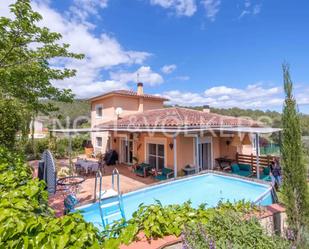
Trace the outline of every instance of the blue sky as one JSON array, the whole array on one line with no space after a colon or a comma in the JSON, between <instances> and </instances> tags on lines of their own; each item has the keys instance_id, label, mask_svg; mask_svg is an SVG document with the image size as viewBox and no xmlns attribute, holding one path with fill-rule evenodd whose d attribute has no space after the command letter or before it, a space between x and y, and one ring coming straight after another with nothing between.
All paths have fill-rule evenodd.
<instances>
[{"instance_id":1,"label":"blue sky","mask_svg":"<svg viewBox=\"0 0 309 249\"><path fill-rule=\"evenodd\" d=\"M207 104L217 107L233 107L261 109L281 110L283 101L281 64L285 61L290 64L292 77L295 84L295 94L300 105L300 110L309 114L309 2L305 0L181 0L59 0L55 1L33 1L32 6L43 15L44 19L41 24L63 34L63 41L72 44L72 50L86 54L86 59L80 62L70 61L60 63L78 70L77 77L61 82L53 82L59 87L69 87L80 97L89 97L103 92L121 88L126 89L135 89L137 77L144 83L146 92L170 97L172 104L193 105ZM13 0L3 0L0 13L8 15L6 7ZM54 66L59 66L60 61L53 61Z\"/></svg>"}]
</instances>

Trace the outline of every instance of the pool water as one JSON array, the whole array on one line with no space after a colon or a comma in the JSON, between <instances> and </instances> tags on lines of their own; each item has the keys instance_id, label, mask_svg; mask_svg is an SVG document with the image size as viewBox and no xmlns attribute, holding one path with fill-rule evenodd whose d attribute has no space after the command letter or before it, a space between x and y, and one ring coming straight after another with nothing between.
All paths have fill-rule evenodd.
<instances>
[{"instance_id":1,"label":"pool water","mask_svg":"<svg viewBox=\"0 0 309 249\"><path fill-rule=\"evenodd\" d=\"M253 202L258 201L258 204L265 206L273 203L271 192L271 187L267 184L262 184L244 180L237 178L210 173L201 175L165 183L145 188L132 192L123 195L123 203L126 219L130 219L141 203L147 204L152 204L158 199L163 205L176 204L181 204L189 200L191 201L193 207L197 207L201 204L206 203L208 207L215 207L220 200L233 202L243 200ZM101 218L98 203L88 205L76 209L81 211L86 221L94 223L96 226L101 227ZM112 207L110 210L104 210L108 213L112 213L116 207ZM116 220L121 218L119 214L119 217L114 217ZM108 223L112 223L114 221L109 219ZM115 200L110 199L106 202L115 201Z\"/></svg>"}]
</instances>

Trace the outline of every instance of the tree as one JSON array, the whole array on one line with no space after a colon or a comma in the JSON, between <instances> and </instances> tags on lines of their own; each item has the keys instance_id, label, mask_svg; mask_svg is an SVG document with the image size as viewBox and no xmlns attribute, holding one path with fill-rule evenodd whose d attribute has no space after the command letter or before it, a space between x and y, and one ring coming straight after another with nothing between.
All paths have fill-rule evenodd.
<instances>
[{"instance_id":1,"label":"tree","mask_svg":"<svg viewBox=\"0 0 309 249\"><path fill-rule=\"evenodd\" d=\"M18 101L21 108L29 117L32 117L40 112L47 113L56 109L50 102L42 102L41 99L50 99L60 101L72 101L74 94L68 89L59 89L53 86L51 82L54 80L62 80L74 76L76 72L72 69L68 69L60 66L50 64L50 62L59 59L66 60L83 58L83 54L76 54L68 51L69 44L60 44L61 34L52 32L46 27L40 27L38 24L42 17L39 13L33 11L30 4L30 0L18 0L9 7L14 17L12 19L4 17L0 18L0 98L14 101Z\"/></svg>"},{"instance_id":2,"label":"tree","mask_svg":"<svg viewBox=\"0 0 309 249\"><path fill-rule=\"evenodd\" d=\"M306 179L307 174L302 143L301 132L300 114L299 114L296 101L293 95L293 84L291 80L288 65L283 65L284 87L286 97L283 110L282 122L283 126L282 141L282 154L283 176L283 193L284 201L288 218L288 223L296 241L299 244L301 240L301 234L305 227L308 221L309 209L309 197Z\"/></svg>"}]
</instances>

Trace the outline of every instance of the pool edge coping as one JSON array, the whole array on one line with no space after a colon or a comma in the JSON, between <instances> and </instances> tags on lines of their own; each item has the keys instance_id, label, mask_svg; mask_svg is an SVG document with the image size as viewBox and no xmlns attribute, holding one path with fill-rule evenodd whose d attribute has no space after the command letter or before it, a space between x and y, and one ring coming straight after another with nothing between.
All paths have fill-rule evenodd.
<instances>
[{"instance_id":1,"label":"pool edge coping","mask_svg":"<svg viewBox=\"0 0 309 249\"><path fill-rule=\"evenodd\" d=\"M273 187L272 187L271 183L258 179L253 178L249 178L232 174L231 173L223 172L212 170L204 170L194 175L183 176L166 180L163 182L156 182L139 188L125 193L121 193L121 196L129 196L143 191L146 189L152 189L156 187L161 186L169 185L176 182L180 182L184 181L188 179L192 179L204 176L208 174L209 175L216 175L232 179L235 178L244 182L261 186L265 187L269 187L253 201L251 202L254 203L258 201L258 200L272 190ZM74 210L79 210L83 208L86 208L96 203L98 203L93 201L86 204L74 208ZM263 200L262 198L261 201Z\"/></svg>"}]
</instances>

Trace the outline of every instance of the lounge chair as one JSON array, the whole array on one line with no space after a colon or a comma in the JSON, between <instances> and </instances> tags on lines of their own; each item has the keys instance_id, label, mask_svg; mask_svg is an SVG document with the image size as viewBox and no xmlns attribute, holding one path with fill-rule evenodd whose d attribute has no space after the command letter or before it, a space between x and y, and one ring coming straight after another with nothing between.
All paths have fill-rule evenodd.
<instances>
[{"instance_id":1,"label":"lounge chair","mask_svg":"<svg viewBox=\"0 0 309 249\"><path fill-rule=\"evenodd\" d=\"M266 181L272 181L270 174L270 169L269 167L265 167L260 175L260 179Z\"/></svg>"},{"instance_id":2,"label":"lounge chair","mask_svg":"<svg viewBox=\"0 0 309 249\"><path fill-rule=\"evenodd\" d=\"M155 179L160 180L158 181L165 180L166 180L172 177L174 173L175 172L171 169L164 167L164 169L163 167L161 171L156 177L155 175Z\"/></svg>"},{"instance_id":3,"label":"lounge chair","mask_svg":"<svg viewBox=\"0 0 309 249\"><path fill-rule=\"evenodd\" d=\"M232 164L231 167L232 174L235 174L240 176L249 177L253 174L252 170L251 165L247 164Z\"/></svg>"},{"instance_id":4,"label":"lounge chair","mask_svg":"<svg viewBox=\"0 0 309 249\"><path fill-rule=\"evenodd\" d=\"M147 176L149 171L153 168L150 164L142 163L138 165L137 166L134 170L134 173L139 176L145 177Z\"/></svg>"}]
</instances>

